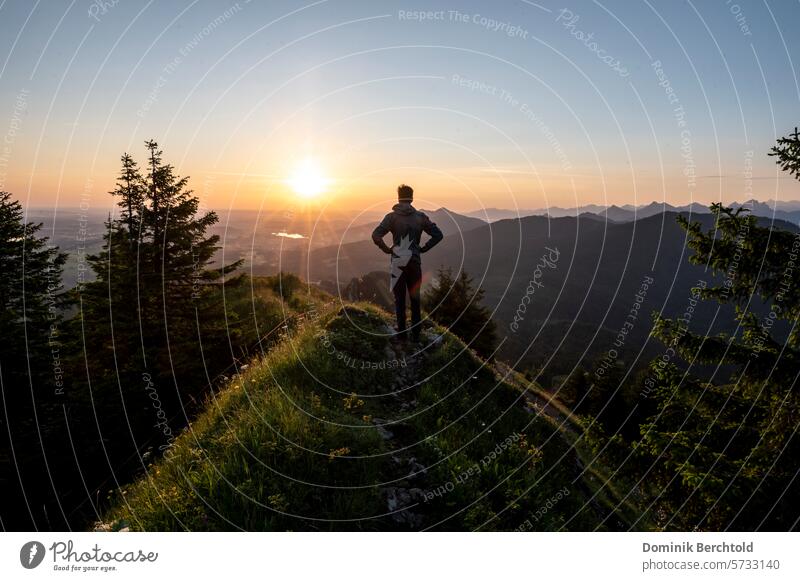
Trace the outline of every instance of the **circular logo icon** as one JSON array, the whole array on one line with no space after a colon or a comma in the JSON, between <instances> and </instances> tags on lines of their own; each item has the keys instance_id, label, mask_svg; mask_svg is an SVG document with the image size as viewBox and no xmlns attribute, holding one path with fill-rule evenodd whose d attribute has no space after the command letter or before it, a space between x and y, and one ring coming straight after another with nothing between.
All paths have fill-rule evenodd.
<instances>
[{"instance_id":1,"label":"circular logo icon","mask_svg":"<svg viewBox=\"0 0 800 581\"><path fill-rule=\"evenodd\" d=\"M37 541L30 541L23 545L20 551L20 561L23 567L27 569L33 569L40 565L45 556L45 548L43 544Z\"/></svg>"}]
</instances>

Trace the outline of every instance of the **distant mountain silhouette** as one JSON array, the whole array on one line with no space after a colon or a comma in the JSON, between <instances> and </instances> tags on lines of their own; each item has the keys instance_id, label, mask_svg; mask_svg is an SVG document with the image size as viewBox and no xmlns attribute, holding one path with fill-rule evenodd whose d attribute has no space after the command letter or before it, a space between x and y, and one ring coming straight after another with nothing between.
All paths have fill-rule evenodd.
<instances>
[{"instance_id":1,"label":"distant mountain silhouette","mask_svg":"<svg viewBox=\"0 0 800 581\"><path fill-rule=\"evenodd\" d=\"M464 232L479 227L485 226L485 221L453 212L443 207L436 210L431 210L421 209L430 219L440 227L445 235L456 234L460 231ZM371 240L371 234L381 218L379 218L368 223L360 224L349 229L341 234L341 243L344 244L361 240Z\"/></svg>"},{"instance_id":2,"label":"distant mountain silhouette","mask_svg":"<svg viewBox=\"0 0 800 581\"><path fill-rule=\"evenodd\" d=\"M741 204L735 202L730 206L735 208L744 207L750 210L754 215L771 218L773 217L777 220L783 220L797 224L800 220L800 207L797 207L798 202L787 202L781 205L780 203L776 205L774 202L760 202L756 200L749 200Z\"/></svg>"},{"instance_id":3,"label":"distant mountain silhouette","mask_svg":"<svg viewBox=\"0 0 800 581\"><path fill-rule=\"evenodd\" d=\"M696 202L680 206L674 206L664 202L654 202L644 205L637 205L626 204L621 206L613 205L608 206L592 204L569 208L565 208L556 206L531 210L514 210L490 208L471 211L464 214L490 222L528 216L573 217L590 213L617 222L622 222L645 218L664 212L683 212L695 214L710 214L708 206ZM780 201L770 200L763 202L753 199L741 203L733 202L727 205L734 208L744 207L750 210L755 216L766 217L796 223L800 222L800 201Z\"/></svg>"},{"instance_id":4,"label":"distant mountain silhouette","mask_svg":"<svg viewBox=\"0 0 800 581\"><path fill-rule=\"evenodd\" d=\"M493 311L500 338L506 338L500 353L512 362L521 359L523 366L530 364L545 365L550 357L573 364L590 365L594 357L608 350L630 311L645 277L652 277L639 317L620 351L629 351L635 355L642 347L656 350L661 347L647 343L651 325L651 312L657 311L669 316L679 316L685 312L691 298L691 288L701 281L711 282L712 276L704 267L689 264L685 233L676 222L677 212L665 212L634 221L617 223L583 215L577 218L554 218L531 216L516 220L503 220L466 232L463 237L450 236L423 257L426 284L439 265L467 271L485 292L485 302ZM369 241L311 252L308 275L311 280L341 281L339 285L344 292L353 278L368 272L387 270L386 258ZM734 330L727 326L733 317L730 305L719 308L716 304L694 311L690 327L711 333ZM510 327L532 280L537 280L516 331ZM558 251L559 258L554 268L536 268L549 248ZM707 229L713 226L713 217L708 213L691 215ZM797 231L794 225L779 221L774 227ZM762 217L761 224L769 224L770 220Z\"/></svg>"},{"instance_id":5,"label":"distant mountain silhouette","mask_svg":"<svg viewBox=\"0 0 800 581\"><path fill-rule=\"evenodd\" d=\"M486 222L492 222L505 219L514 219L514 218L537 214L543 212L540 210L522 209L518 210L514 210L494 208L484 208L482 209L476 210L464 213L464 215L480 219Z\"/></svg>"},{"instance_id":6,"label":"distant mountain silhouette","mask_svg":"<svg viewBox=\"0 0 800 581\"><path fill-rule=\"evenodd\" d=\"M379 222L376 220L371 223L362 225L340 236L343 242L319 248L312 247L310 259L307 246L301 249L285 248L281 256L280 269L296 273L307 272L309 281L338 281L338 287L343 290L350 283L352 279L374 271L388 271L388 257L377 249L371 239L370 235ZM455 213L445 208L434 210L423 210L442 231L446 239L459 240L466 239L468 232L487 226L485 221ZM255 272L268 274L274 271L269 268L256 268ZM327 284L326 289L336 295L336 285Z\"/></svg>"}]
</instances>

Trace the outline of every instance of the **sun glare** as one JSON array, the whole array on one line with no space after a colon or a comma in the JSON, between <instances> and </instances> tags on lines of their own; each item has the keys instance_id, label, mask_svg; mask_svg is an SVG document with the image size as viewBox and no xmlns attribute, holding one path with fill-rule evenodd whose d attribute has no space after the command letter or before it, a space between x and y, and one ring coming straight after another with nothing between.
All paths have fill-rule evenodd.
<instances>
[{"instance_id":1,"label":"sun glare","mask_svg":"<svg viewBox=\"0 0 800 581\"><path fill-rule=\"evenodd\" d=\"M312 159L307 159L296 164L291 175L287 180L287 183L298 196L305 199L309 199L317 197L325 191L328 185L330 180L325 177L320 167Z\"/></svg>"}]
</instances>

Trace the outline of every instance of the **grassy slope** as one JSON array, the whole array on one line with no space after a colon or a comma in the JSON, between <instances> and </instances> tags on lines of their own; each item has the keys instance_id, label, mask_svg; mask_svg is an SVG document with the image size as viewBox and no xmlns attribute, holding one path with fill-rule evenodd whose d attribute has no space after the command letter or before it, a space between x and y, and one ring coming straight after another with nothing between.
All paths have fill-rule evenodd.
<instances>
[{"instance_id":1,"label":"grassy slope","mask_svg":"<svg viewBox=\"0 0 800 581\"><path fill-rule=\"evenodd\" d=\"M168 456L151 466L148 473L121 493L106 521L140 530L474 530L512 530L526 523L535 530L627 528L631 512L619 499L599 466L585 471L575 430L552 413L535 413L518 375L498 382L503 375L469 352L457 338L436 328L427 332L429 338L444 333L424 355L414 355L383 338L388 320L383 312L366 304L341 310L338 303L323 307L286 340L212 398L205 412L178 438ZM393 360L405 362L398 367L375 364Z\"/></svg>"}]
</instances>

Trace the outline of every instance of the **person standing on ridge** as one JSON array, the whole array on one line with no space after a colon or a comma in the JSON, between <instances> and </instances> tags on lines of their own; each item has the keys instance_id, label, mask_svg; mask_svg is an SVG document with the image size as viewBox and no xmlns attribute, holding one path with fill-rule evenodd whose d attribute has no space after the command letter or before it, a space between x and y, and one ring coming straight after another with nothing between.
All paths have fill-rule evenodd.
<instances>
[{"instance_id":1,"label":"person standing on ridge","mask_svg":"<svg viewBox=\"0 0 800 581\"><path fill-rule=\"evenodd\" d=\"M398 337L403 340L407 339L406 318L406 293L409 297L411 309L411 330L412 338L415 342L419 340L421 319L420 291L422 275L420 254L428 251L443 239L442 231L424 214L412 207L413 189L404 183L398 187L398 202L375 229L372 234L373 242L384 252L391 255L391 268L390 289L394 293L396 312ZM383 239L388 232L393 235L393 247L387 246ZM424 231L431 238L420 248L421 236Z\"/></svg>"}]
</instances>

